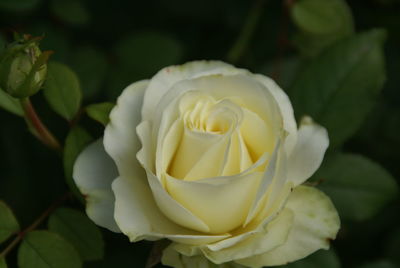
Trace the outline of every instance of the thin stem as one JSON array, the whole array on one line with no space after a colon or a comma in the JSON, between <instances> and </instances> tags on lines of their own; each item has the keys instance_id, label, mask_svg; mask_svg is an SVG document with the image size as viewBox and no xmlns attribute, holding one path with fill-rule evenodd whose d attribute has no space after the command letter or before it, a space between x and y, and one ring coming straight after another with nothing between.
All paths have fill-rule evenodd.
<instances>
[{"instance_id":1,"label":"thin stem","mask_svg":"<svg viewBox=\"0 0 400 268\"><path fill-rule=\"evenodd\" d=\"M25 98L20 100L22 106L24 110L26 120L27 120L28 125L34 129L36 133L37 138L43 143L49 147L57 151L62 151L62 147L58 141L42 122L38 115L37 114L29 98Z\"/></svg>"},{"instance_id":2,"label":"thin stem","mask_svg":"<svg viewBox=\"0 0 400 268\"><path fill-rule=\"evenodd\" d=\"M265 4L266 0L256 0L253 5L249 13L245 23L238 37L233 46L228 53L227 58L229 62L233 63L237 63L241 58L246 50L249 43L255 31L257 25L262 14L263 8Z\"/></svg>"},{"instance_id":3,"label":"thin stem","mask_svg":"<svg viewBox=\"0 0 400 268\"><path fill-rule=\"evenodd\" d=\"M0 254L0 258L5 258L8 253L15 248L24 237L27 233L37 228L51 213L67 199L70 195L69 191L58 199L39 216L32 224L18 234L15 238Z\"/></svg>"}]
</instances>

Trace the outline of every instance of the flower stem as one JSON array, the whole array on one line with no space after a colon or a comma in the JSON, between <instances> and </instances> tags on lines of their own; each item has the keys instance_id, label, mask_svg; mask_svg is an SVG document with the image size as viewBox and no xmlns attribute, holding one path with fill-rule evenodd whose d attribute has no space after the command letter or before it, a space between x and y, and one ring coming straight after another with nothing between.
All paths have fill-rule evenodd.
<instances>
[{"instance_id":1,"label":"flower stem","mask_svg":"<svg viewBox=\"0 0 400 268\"><path fill-rule=\"evenodd\" d=\"M239 35L233 46L228 53L227 60L232 63L236 63L240 60L248 45L253 35L260 18L262 14L264 3L265 5L266 0L256 0L253 5L251 9Z\"/></svg>"},{"instance_id":2,"label":"flower stem","mask_svg":"<svg viewBox=\"0 0 400 268\"><path fill-rule=\"evenodd\" d=\"M0 253L0 259L5 258L8 253L15 248L28 232L32 231L38 227L55 209L59 206L70 196L70 192L67 192L53 203L52 202L51 206L46 209L32 224L22 231L18 233L14 240Z\"/></svg>"},{"instance_id":3,"label":"flower stem","mask_svg":"<svg viewBox=\"0 0 400 268\"><path fill-rule=\"evenodd\" d=\"M62 151L62 147L58 141L42 122L38 115L37 114L29 98L25 98L20 100L22 106L24 111L26 121L27 121L28 126L32 127L34 129L36 137L44 144L49 147L57 151Z\"/></svg>"}]
</instances>

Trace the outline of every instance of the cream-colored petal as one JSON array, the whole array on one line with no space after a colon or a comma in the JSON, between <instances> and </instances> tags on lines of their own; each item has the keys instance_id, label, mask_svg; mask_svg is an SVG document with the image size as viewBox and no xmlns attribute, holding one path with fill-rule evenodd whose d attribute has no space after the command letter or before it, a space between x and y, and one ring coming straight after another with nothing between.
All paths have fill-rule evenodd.
<instances>
[{"instance_id":1,"label":"cream-colored petal","mask_svg":"<svg viewBox=\"0 0 400 268\"><path fill-rule=\"evenodd\" d=\"M289 234L286 242L282 245L270 251L251 257L238 260L235 262L251 267L256 267L282 265L305 257L320 249L329 249L329 241L335 238L340 226L340 220L337 212L330 199L325 194L313 187L297 186L291 195L286 206L289 209L294 213L294 222Z\"/></svg>"},{"instance_id":2,"label":"cream-colored petal","mask_svg":"<svg viewBox=\"0 0 400 268\"><path fill-rule=\"evenodd\" d=\"M117 166L120 175L129 178L138 178L138 170L141 170L142 168L137 160L136 155L141 147L141 144L137 136L136 129L141 121L141 110L144 93L148 85L148 81L141 81L132 84L125 89L118 99L117 104L110 113L110 121L105 130L104 137L104 146L106 151L113 159Z\"/></svg>"},{"instance_id":3,"label":"cream-colored petal","mask_svg":"<svg viewBox=\"0 0 400 268\"><path fill-rule=\"evenodd\" d=\"M288 97L282 89L270 78L263 75L257 74L253 76L264 85L269 91L273 96L278 104L283 118L283 127L288 133L285 144L286 153L290 154L294 148L297 140L297 125L294 116L293 108L291 103Z\"/></svg>"},{"instance_id":4,"label":"cream-colored petal","mask_svg":"<svg viewBox=\"0 0 400 268\"><path fill-rule=\"evenodd\" d=\"M153 143L159 145L162 143L166 134L175 120L179 117L179 102L180 98L187 94L192 94L199 95L200 94L209 96L216 101L228 100L236 106L243 107L256 114L263 120L266 126L273 144L279 137L283 125L279 107L271 93L261 83L249 76L244 74L239 74L235 75L213 75L205 76L189 80L183 80L175 84L163 97L157 106L154 114L152 133Z\"/></svg>"},{"instance_id":5,"label":"cream-colored petal","mask_svg":"<svg viewBox=\"0 0 400 268\"><path fill-rule=\"evenodd\" d=\"M146 178L133 180L119 177L113 182L112 186L115 196L115 210L114 217L119 227L123 233L127 235L132 242L144 239L153 240L164 238L168 238L179 243L192 244L198 244L211 243L228 237L230 235L208 235L187 229L172 222L160 211L154 199L149 187Z\"/></svg>"},{"instance_id":6,"label":"cream-colored petal","mask_svg":"<svg viewBox=\"0 0 400 268\"><path fill-rule=\"evenodd\" d=\"M302 120L299 131L297 143L288 160L288 176L289 180L293 181L295 185L299 185L309 178L319 167L323 159L325 152L329 145L328 135L326 129L312 122L311 118L306 117Z\"/></svg>"},{"instance_id":7,"label":"cream-colored petal","mask_svg":"<svg viewBox=\"0 0 400 268\"><path fill-rule=\"evenodd\" d=\"M208 259L215 263L219 264L231 261L237 259L245 258L269 251L283 244L286 240L293 223L293 215L292 211L288 209L284 209L274 220L269 223L263 231L250 236L231 247L223 249L219 249L213 250L212 245L203 248L202 251Z\"/></svg>"},{"instance_id":8,"label":"cream-colored petal","mask_svg":"<svg viewBox=\"0 0 400 268\"><path fill-rule=\"evenodd\" d=\"M166 93L170 90L172 86L180 81L216 74L236 74L245 72L244 70L238 69L226 63L218 61L194 61L182 65L166 67L160 71L152 78L145 95L142 115L144 120L150 120L152 119L160 101Z\"/></svg>"},{"instance_id":9,"label":"cream-colored petal","mask_svg":"<svg viewBox=\"0 0 400 268\"><path fill-rule=\"evenodd\" d=\"M282 166L280 169L280 173L276 172L278 166L279 168L278 161L281 166L283 160L278 160L283 158L284 155L281 148L281 141L278 141L275 146L275 148L271 158L265 170L261 181L251 207L244 223L244 227L245 226L254 219L261 209L264 200L267 192L274 180L284 183L286 178L280 176L282 172ZM274 194L278 194L278 191Z\"/></svg>"},{"instance_id":10,"label":"cream-colored petal","mask_svg":"<svg viewBox=\"0 0 400 268\"><path fill-rule=\"evenodd\" d=\"M244 117L240 129L243 139L246 144L252 158L254 162L266 152L272 153L273 150L276 143L276 137L273 132L273 129L262 120L260 116L244 107L243 109Z\"/></svg>"},{"instance_id":11,"label":"cream-colored petal","mask_svg":"<svg viewBox=\"0 0 400 268\"><path fill-rule=\"evenodd\" d=\"M100 139L85 148L83 152L79 155L74 165L73 174L74 181L82 193L86 198L86 210L88 217L94 221L95 223L112 231L119 232L119 229L114 220L114 204L115 200L114 195L111 189L111 183L118 175L117 169L113 161L104 150L103 144L103 140Z\"/></svg>"},{"instance_id":12,"label":"cream-colored petal","mask_svg":"<svg viewBox=\"0 0 400 268\"><path fill-rule=\"evenodd\" d=\"M262 173L256 172L245 174L240 176L224 177L225 183L214 184L210 183L204 183L204 181L185 181L174 178L167 175L166 180L166 187L171 196L186 208L205 222L210 228L209 232L215 234L228 232L240 226L245 219L249 208L255 195ZM211 178L207 180L219 182L218 178Z\"/></svg>"},{"instance_id":13,"label":"cream-colored petal","mask_svg":"<svg viewBox=\"0 0 400 268\"><path fill-rule=\"evenodd\" d=\"M230 138L229 150L228 148L227 154L226 161L224 161L223 167L222 176L230 176L238 174L250 168L253 164L253 162L249 152L248 148L243 139L241 133L237 129Z\"/></svg>"},{"instance_id":14,"label":"cream-colored petal","mask_svg":"<svg viewBox=\"0 0 400 268\"><path fill-rule=\"evenodd\" d=\"M163 252L161 261L163 265L164 265L176 268L213 268L216 266L212 264L202 255L192 256L185 256L180 254L174 249L172 245L168 246Z\"/></svg>"},{"instance_id":15,"label":"cream-colored petal","mask_svg":"<svg viewBox=\"0 0 400 268\"><path fill-rule=\"evenodd\" d=\"M189 172L202 157L205 153L211 150L215 151L214 155L217 154L217 159L221 152L223 154L227 145L228 139L224 136L219 135L210 133L193 131L186 128L183 130L182 139L178 147L175 155L171 163L169 170L169 174L174 177L181 179L188 177ZM218 159L223 162L223 156Z\"/></svg>"},{"instance_id":16,"label":"cream-colored petal","mask_svg":"<svg viewBox=\"0 0 400 268\"><path fill-rule=\"evenodd\" d=\"M154 196L156 202L161 211L170 219L177 224L190 229L206 233L210 231L210 228L204 222L194 215L179 203L170 196L166 191L161 184L160 180L153 174L151 172L147 172L148 180Z\"/></svg>"},{"instance_id":17,"label":"cream-colored petal","mask_svg":"<svg viewBox=\"0 0 400 268\"><path fill-rule=\"evenodd\" d=\"M248 224L231 232L231 237L225 239L217 242L212 245L213 251L218 250L225 249L231 247L244 240L263 231L263 228L276 217L283 208L291 191L292 187L292 183L287 183L280 192L279 196L275 201L273 206L271 206L267 211L265 207L262 207L260 212L255 219L254 219Z\"/></svg>"}]
</instances>

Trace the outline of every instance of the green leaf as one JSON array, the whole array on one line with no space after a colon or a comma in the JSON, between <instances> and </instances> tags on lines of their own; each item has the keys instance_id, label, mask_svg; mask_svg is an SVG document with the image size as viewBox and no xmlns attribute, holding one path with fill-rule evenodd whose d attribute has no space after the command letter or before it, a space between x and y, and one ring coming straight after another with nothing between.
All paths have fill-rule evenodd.
<instances>
[{"instance_id":1,"label":"green leaf","mask_svg":"<svg viewBox=\"0 0 400 268\"><path fill-rule=\"evenodd\" d=\"M322 183L317 186L330 197L338 210L341 218L347 220L362 221L372 217L383 207L395 198L398 190L397 184L392 176L383 168L378 164L360 155L339 153L331 156L326 159L323 164L313 177L312 179Z\"/></svg>"},{"instance_id":2,"label":"green leaf","mask_svg":"<svg viewBox=\"0 0 400 268\"><path fill-rule=\"evenodd\" d=\"M24 116L24 112L20 103L18 99L14 98L5 92L1 89L0 90L0 107L7 111L19 116L23 117Z\"/></svg>"},{"instance_id":3,"label":"green leaf","mask_svg":"<svg viewBox=\"0 0 400 268\"><path fill-rule=\"evenodd\" d=\"M114 103L105 102L103 103L93 104L86 107L86 111L89 117L99 122L105 126L108 124L109 120L109 115L112 109L115 105Z\"/></svg>"},{"instance_id":4,"label":"green leaf","mask_svg":"<svg viewBox=\"0 0 400 268\"><path fill-rule=\"evenodd\" d=\"M291 12L292 18L297 26L303 31L316 34L325 34L341 30L345 30L349 31L353 28L352 21L351 12L346 2L342 0L331 0L327 1L313 0L299 0L294 2Z\"/></svg>"},{"instance_id":5,"label":"green leaf","mask_svg":"<svg viewBox=\"0 0 400 268\"><path fill-rule=\"evenodd\" d=\"M62 268L78 268L82 267L82 262L77 252L72 245L57 234L47 231L33 231L26 235L18 251L18 264L20 268Z\"/></svg>"},{"instance_id":6,"label":"green leaf","mask_svg":"<svg viewBox=\"0 0 400 268\"><path fill-rule=\"evenodd\" d=\"M313 0L299 0L294 2L291 12L291 16L300 31L295 37L295 43L303 54L306 56L314 56L316 55L325 48L336 41L354 33L354 25L350 8L349 8L345 0L331 0L327 1Z\"/></svg>"},{"instance_id":7,"label":"green leaf","mask_svg":"<svg viewBox=\"0 0 400 268\"><path fill-rule=\"evenodd\" d=\"M104 252L104 243L101 232L97 226L84 214L76 210L68 208L59 208L50 216L48 224L49 230L59 234L63 237L75 247L83 260L98 260L103 258Z\"/></svg>"},{"instance_id":8,"label":"green leaf","mask_svg":"<svg viewBox=\"0 0 400 268\"><path fill-rule=\"evenodd\" d=\"M80 0L52 0L50 4L50 8L53 14L61 20L66 23L73 25L82 25L88 23L90 20L90 15L88 11Z\"/></svg>"},{"instance_id":9,"label":"green leaf","mask_svg":"<svg viewBox=\"0 0 400 268\"><path fill-rule=\"evenodd\" d=\"M70 68L63 64L54 62L51 62L48 66L48 70L47 79L44 85L44 95L46 99L54 111L63 117L69 120L73 118L79 110L81 101L81 91L79 81L77 76Z\"/></svg>"},{"instance_id":10,"label":"green leaf","mask_svg":"<svg viewBox=\"0 0 400 268\"><path fill-rule=\"evenodd\" d=\"M65 143L63 159L64 169L66 181L72 192L73 192L83 203L84 199L81 194L72 178L73 168L76 159L80 153L93 139L87 131L80 127L76 126L70 130L66 139Z\"/></svg>"},{"instance_id":11,"label":"green leaf","mask_svg":"<svg viewBox=\"0 0 400 268\"><path fill-rule=\"evenodd\" d=\"M278 267L285 268L322 268L320 267L329 268L339 268L341 267L339 259L333 251L334 250L320 250L303 259L286 265L280 266Z\"/></svg>"},{"instance_id":12,"label":"green leaf","mask_svg":"<svg viewBox=\"0 0 400 268\"><path fill-rule=\"evenodd\" d=\"M11 209L2 201L0 201L0 243L4 242L6 240L12 235L19 231L20 227L18 222Z\"/></svg>"},{"instance_id":13,"label":"green leaf","mask_svg":"<svg viewBox=\"0 0 400 268\"><path fill-rule=\"evenodd\" d=\"M90 98L95 97L101 88L107 74L107 69L108 65L106 57L102 51L96 48L92 47L83 47L76 50L73 55L71 62L71 67L75 70L79 77L82 85L82 89L84 98Z\"/></svg>"},{"instance_id":14,"label":"green leaf","mask_svg":"<svg viewBox=\"0 0 400 268\"><path fill-rule=\"evenodd\" d=\"M331 147L339 145L355 133L362 123L375 103L385 80L384 56L382 47L386 34L381 30L371 30L371 31L354 36L338 43L312 61L301 71L295 80L289 92L297 117L300 118L304 115L308 115L328 129Z\"/></svg>"},{"instance_id":15,"label":"green leaf","mask_svg":"<svg viewBox=\"0 0 400 268\"><path fill-rule=\"evenodd\" d=\"M2 257L0 257L0 268L7 268L7 264L4 258Z\"/></svg>"}]
</instances>

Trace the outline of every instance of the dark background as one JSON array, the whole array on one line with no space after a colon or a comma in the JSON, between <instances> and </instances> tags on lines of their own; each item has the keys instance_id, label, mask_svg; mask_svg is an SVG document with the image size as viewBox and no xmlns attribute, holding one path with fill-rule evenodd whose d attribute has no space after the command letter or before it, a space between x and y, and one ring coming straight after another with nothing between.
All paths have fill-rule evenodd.
<instances>
[{"instance_id":1,"label":"dark background","mask_svg":"<svg viewBox=\"0 0 400 268\"><path fill-rule=\"evenodd\" d=\"M10 39L12 31L45 36L41 44L42 50L55 50L52 59L69 65L79 76L84 94L84 104L102 101L115 100L124 87L134 81L150 77L166 65L183 63L194 59L212 59L227 60L227 56L255 2L246 0L211 0L107 1L103 0L71 1L75 4L65 5L65 1L25 0L0 0L0 44ZM399 181L400 117L400 0L354 0L348 2L352 10L357 31L379 27L388 29L388 39L385 46L387 75L385 86L377 105L369 115L363 126L352 139L345 143L343 151L360 153L381 164ZM67 190L64 180L62 161L37 141L28 131L23 120L2 110L0 114L0 198L6 201L13 209L23 226L29 225L50 203ZM243 55L235 64L241 67L275 77L282 87L289 86L296 66L281 63L299 56L291 41L294 29L281 1L270 0L260 7L261 17L252 38ZM333 245L343 267L353 267L374 261L390 262L400 267L400 201L398 197L369 221L344 223L338 238ZM129 243L127 238L104 230L106 242L106 256L105 261L86 263L87 267L143 267L151 246L150 242ZM63 140L68 130L68 123L50 111L42 96L38 95L33 98L37 108L47 125ZM83 122L95 137L101 135L102 127L84 117ZM82 207L77 201L69 200L69 206ZM16 258L14 252L9 259ZM13 261L8 262L13 268Z\"/></svg>"}]
</instances>

